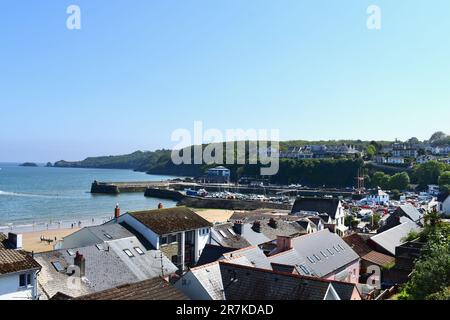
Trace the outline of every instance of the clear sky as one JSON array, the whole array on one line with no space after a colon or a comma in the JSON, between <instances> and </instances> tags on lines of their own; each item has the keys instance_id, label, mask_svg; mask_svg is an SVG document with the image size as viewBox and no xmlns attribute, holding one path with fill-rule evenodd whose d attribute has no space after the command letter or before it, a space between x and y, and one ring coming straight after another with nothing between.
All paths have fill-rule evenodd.
<instances>
[{"instance_id":1,"label":"clear sky","mask_svg":"<svg viewBox=\"0 0 450 320\"><path fill-rule=\"evenodd\" d=\"M450 1L446 0L332 0L70 0L42 0L38 1L7 0L0 2L0 161L35 161L78 160L88 156L118 154L173 146L170 134L177 128L192 129L194 120L203 120L205 128L231 129L235 128L280 129L281 139L406 139L413 136L427 140L435 130L450 131ZM382 29L377 31L366 29L367 6L377 4L382 12ZM81 7L81 30L66 29L67 7L73 3Z\"/></svg>"}]
</instances>

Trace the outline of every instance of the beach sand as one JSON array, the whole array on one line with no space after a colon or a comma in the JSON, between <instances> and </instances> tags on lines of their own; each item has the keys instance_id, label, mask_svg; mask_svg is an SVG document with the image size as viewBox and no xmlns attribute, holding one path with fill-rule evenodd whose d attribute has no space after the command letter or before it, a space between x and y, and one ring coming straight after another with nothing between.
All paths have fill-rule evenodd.
<instances>
[{"instance_id":1,"label":"beach sand","mask_svg":"<svg viewBox=\"0 0 450 320\"><path fill-rule=\"evenodd\" d=\"M227 220L231 217L234 212L233 210L213 209L197 209L193 208L192 210L202 217L208 221L212 223L222 223L227 222Z\"/></svg>"},{"instance_id":2,"label":"beach sand","mask_svg":"<svg viewBox=\"0 0 450 320\"><path fill-rule=\"evenodd\" d=\"M33 251L37 253L40 252L44 252L53 250L53 246L57 243L55 241L50 244L44 241L40 241L41 236L47 239L53 239L57 238L57 241L61 240L62 238L67 236L78 230L78 227L73 229L67 229L49 230L32 232L22 233L23 241L23 249L30 252Z\"/></svg>"}]
</instances>

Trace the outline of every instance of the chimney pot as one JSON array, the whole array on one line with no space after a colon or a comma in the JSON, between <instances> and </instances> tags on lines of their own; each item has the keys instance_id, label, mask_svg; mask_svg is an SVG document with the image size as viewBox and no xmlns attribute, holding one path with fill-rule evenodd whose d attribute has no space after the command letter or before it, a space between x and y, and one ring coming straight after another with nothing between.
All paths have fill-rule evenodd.
<instances>
[{"instance_id":1,"label":"chimney pot","mask_svg":"<svg viewBox=\"0 0 450 320\"><path fill-rule=\"evenodd\" d=\"M287 236L277 236L277 251L278 253L290 250L293 248L292 243L292 238Z\"/></svg>"},{"instance_id":2,"label":"chimney pot","mask_svg":"<svg viewBox=\"0 0 450 320\"><path fill-rule=\"evenodd\" d=\"M74 265L78 267L79 269L79 275L80 277L84 277L85 275L85 260L84 256L77 251L74 260Z\"/></svg>"},{"instance_id":3,"label":"chimney pot","mask_svg":"<svg viewBox=\"0 0 450 320\"><path fill-rule=\"evenodd\" d=\"M114 215L115 219L118 219L120 216L120 208L118 204L117 204L114 211Z\"/></svg>"},{"instance_id":4,"label":"chimney pot","mask_svg":"<svg viewBox=\"0 0 450 320\"><path fill-rule=\"evenodd\" d=\"M260 221L255 221L253 224L252 228L255 232L260 233L261 231L261 225Z\"/></svg>"},{"instance_id":5,"label":"chimney pot","mask_svg":"<svg viewBox=\"0 0 450 320\"><path fill-rule=\"evenodd\" d=\"M242 221L238 220L234 222L233 228L236 233L237 234L242 235L243 231L243 225Z\"/></svg>"}]
</instances>

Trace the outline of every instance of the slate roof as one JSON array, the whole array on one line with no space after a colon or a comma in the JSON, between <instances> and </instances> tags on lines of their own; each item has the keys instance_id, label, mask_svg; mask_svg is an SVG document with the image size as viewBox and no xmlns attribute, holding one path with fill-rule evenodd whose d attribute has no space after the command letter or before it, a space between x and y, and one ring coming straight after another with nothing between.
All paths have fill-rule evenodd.
<instances>
[{"instance_id":1,"label":"slate roof","mask_svg":"<svg viewBox=\"0 0 450 320\"><path fill-rule=\"evenodd\" d=\"M331 285L335 289L342 300L350 298L356 285L352 284L336 282L315 278L295 275L233 264L225 261L219 262L225 298L232 301L245 300L324 300Z\"/></svg>"},{"instance_id":2,"label":"slate roof","mask_svg":"<svg viewBox=\"0 0 450 320\"><path fill-rule=\"evenodd\" d=\"M336 212L339 204L340 200L335 198L319 198L301 197L296 199L291 212L292 214L297 213L303 211L316 212L320 214L327 213L331 218L335 219Z\"/></svg>"},{"instance_id":3,"label":"slate roof","mask_svg":"<svg viewBox=\"0 0 450 320\"><path fill-rule=\"evenodd\" d=\"M362 237L356 233L355 233L348 236L342 238L360 257L365 255L373 251L370 247Z\"/></svg>"},{"instance_id":4,"label":"slate roof","mask_svg":"<svg viewBox=\"0 0 450 320\"><path fill-rule=\"evenodd\" d=\"M292 236L306 233L306 230L295 222L285 221L281 219L274 219L277 223L277 228L273 228L269 224L270 219L257 220L260 222L260 228L261 232L257 232L252 229L253 223L242 223L242 233L238 234L233 228L233 224L229 223L214 226L211 235L214 242L220 245L233 248L244 248L253 245L258 245L277 239L277 236ZM229 231L230 228L232 232Z\"/></svg>"},{"instance_id":5,"label":"slate roof","mask_svg":"<svg viewBox=\"0 0 450 320\"><path fill-rule=\"evenodd\" d=\"M190 269L190 271L193 275L199 281L201 285L207 292L212 299L213 300L224 300L223 286L220 272L220 268L218 262L213 263ZM178 281L184 281L182 279Z\"/></svg>"},{"instance_id":6,"label":"slate roof","mask_svg":"<svg viewBox=\"0 0 450 320\"><path fill-rule=\"evenodd\" d=\"M337 235L326 229L321 231L292 239L292 243L293 249L268 257L271 262L287 265L292 265L296 266L298 272L302 275L324 277L335 272L351 263L356 262L359 258L358 254L345 242Z\"/></svg>"},{"instance_id":7,"label":"slate roof","mask_svg":"<svg viewBox=\"0 0 450 320\"><path fill-rule=\"evenodd\" d=\"M140 222L159 235L163 235L177 232L197 229L202 228L211 227L212 224L186 207L176 207L174 208L160 209L145 211L127 212Z\"/></svg>"},{"instance_id":8,"label":"slate roof","mask_svg":"<svg viewBox=\"0 0 450 320\"><path fill-rule=\"evenodd\" d=\"M412 231L419 231L420 227L416 223L412 221L408 221L372 237L369 240L382 248L394 256L395 256L395 248L403 243L402 239L406 237Z\"/></svg>"},{"instance_id":9,"label":"slate roof","mask_svg":"<svg viewBox=\"0 0 450 320\"><path fill-rule=\"evenodd\" d=\"M271 262L269 259L260 248L256 246L250 247L223 254L224 260L229 260L233 259L233 263L238 264L244 262L243 264L258 268L272 270ZM246 260L236 260L236 258L240 258L245 256Z\"/></svg>"},{"instance_id":10,"label":"slate roof","mask_svg":"<svg viewBox=\"0 0 450 320\"><path fill-rule=\"evenodd\" d=\"M397 211L397 214L401 214L402 213L408 217L410 219L415 222L419 222L423 216L415 207L410 204L406 204L406 205L399 206L396 211Z\"/></svg>"},{"instance_id":11,"label":"slate roof","mask_svg":"<svg viewBox=\"0 0 450 320\"><path fill-rule=\"evenodd\" d=\"M220 246L208 244L206 244L199 259L197 263L197 266L199 266L211 263L216 261L222 258L224 253L225 254L235 250L237 249Z\"/></svg>"},{"instance_id":12,"label":"slate roof","mask_svg":"<svg viewBox=\"0 0 450 320\"><path fill-rule=\"evenodd\" d=\"M126 284L110 289L76 298L73 300L190 300L185 295L161 278L156 278L130 284Z\"/></svg>"},{"instance_id":13,"label":"slate roof","mask_svg":"<svg viewBox=\"0 0 450 320\"><path fill-rule=\"evenodd\" d=\"M31 270L36 270L41 268L41 266L30 254L25 251L12 249L11 248L6 236L2 233L0 233L0 275L17 272Z\"/></svg>"},{"instance_id":14,"label":"slate roof","mask_svg":"<svg viewBox=\"0 0 450 320\"><path fill-rule=\"evenodd\" d=\"M147 251L136 237L128 238L105 242L100 245L96 245L79 248L70 249L71 254L77 251L85 257L86 273L84 278L81 278L80 286L69 286L70 279L80 279L79 277L69 276L66 271L68 267L74 264L74 256L69 253L69 250L64 249L41 253L35 255L36 260L42 265L42 270L39 276L39 281L40 287L47 297L50 298L59 292L70 296L75 297L112 288L123 284L136 282L165 275L172 274L177 271L177 267L166 257L159 251L153 250ZM53 264L55 262L59 262L64 270L61 272L57 271ZM131 258L122 250L129 249L135 255ZM144 254L140 255L136 248L140 248Z\"/></svg>"}]
</instances>

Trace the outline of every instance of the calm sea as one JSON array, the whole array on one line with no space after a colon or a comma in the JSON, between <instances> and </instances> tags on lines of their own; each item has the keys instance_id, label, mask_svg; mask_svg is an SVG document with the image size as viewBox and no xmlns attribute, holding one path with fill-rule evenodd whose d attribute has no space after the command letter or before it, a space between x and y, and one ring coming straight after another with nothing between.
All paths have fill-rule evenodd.
<instances>
[{"instance_id":1,"label":"calm sea","mask_svg":"<svg viewBox=\"0 0 450 320\"><path fill-rule=\"evenodd\" d=\"M48 168L44 167L21 167L17 164L8 164L0 163L0 226L11 225L18 225L30 223L42 223L59 221L80 220L112 216L115 206L118 202L122 212L133 210L150 209L156 208L161 201L165 207L175 206L175 202L171 201L144 197L143 193L133 193L116 195L93 195L89 193L91 184L94 180L103 181L153 181L170 179L174 177L150 175L129 170L99 169Z\"/></svg>"}]
</instances>

